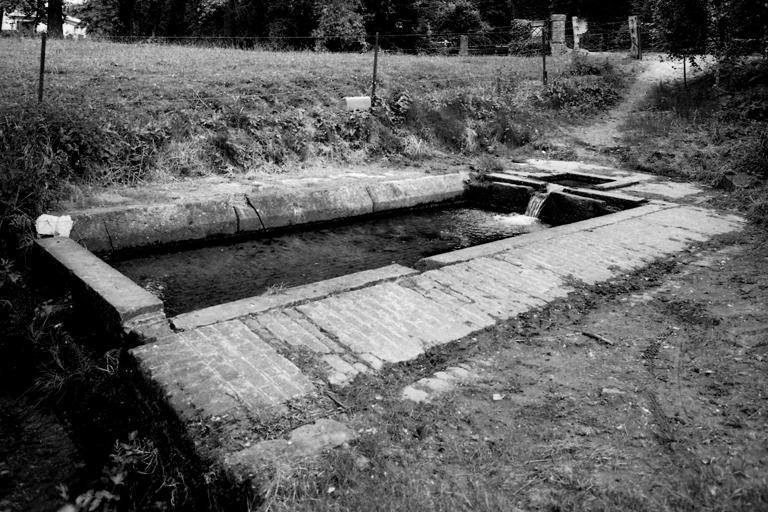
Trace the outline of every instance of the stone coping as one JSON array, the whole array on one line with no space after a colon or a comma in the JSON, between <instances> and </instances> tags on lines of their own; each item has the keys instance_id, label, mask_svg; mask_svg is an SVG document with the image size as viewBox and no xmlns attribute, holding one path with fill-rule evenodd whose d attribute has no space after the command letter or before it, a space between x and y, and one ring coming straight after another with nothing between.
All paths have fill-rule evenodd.
<instances>
[{"instance_id":1,"label":"stone coping","mask_svg":"<svg viewBox=\"0 0 768 512\"><path fill-rule=\"evenodd\" d=\"M35 241L44 265L68 277L73 284L75 293L87 304L96 310L106 330L122 332L125 326L139 321L146 322L152 319L164 320L163 303L159 298L144 289L70 238L55 237L39 239Z\"/></svg>"},{"instance_id":2,"label":"stone coping","mask_svg":"<svg viewBox=\"0 0 768 512\"><path fill-rule=\"evenodd\" d=\"M82 301L97 310L107 331L140 336L139 342L152 341L172 334L161 300L96 256L92 251L105 252L273 229L295 225L307 224L455 200L464 197L466 172L368 183L346 184L331 188L296 189L275 187L239 197L219 198L203 202L185 202L151 205L98 208L75 214L73 238L43 238L36 241L43 263L67 276ZM178 329L192 328L253 312L259 312L408 275L416 271L397 264L290 289L273 295L250 298L193 312L173 318Z\"/></svg>"},{"instance_id":3,"label":"stone coping","mask_svg":"<svg viewBox=\"0 0 768 512\"><path fill-rule=\"evenodd\" d=\"M278 187L261 188L247 193L203 200L180 201L149 205L118 206L97 208L71 213L74 223L71 237L93 252L106 253L254 232L339 219L425 204L456 200L463 196L468 173L453 173L385 181L341 184L337 186L308 188Z\"/></svg>"}]
</instances>

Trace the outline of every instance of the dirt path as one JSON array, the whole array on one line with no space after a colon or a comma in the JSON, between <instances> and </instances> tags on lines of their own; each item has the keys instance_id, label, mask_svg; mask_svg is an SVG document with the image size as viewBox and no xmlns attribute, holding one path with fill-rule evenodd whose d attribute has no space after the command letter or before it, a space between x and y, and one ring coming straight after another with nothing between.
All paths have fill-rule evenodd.
<instances>
[{"instance_id":1,"label":"dirt path","mask_svg":"<svg viewBox=\"0 0 768 512\"><path fill-rule=\"evenodd\" d=\"M643 61L643 69L631 86L624 100L618 105L601 117L599 121L582 129L573 139L578 142L596 148L602 147L607 148L615 145L620 125L626 121L632 111L646 98L652 87L662 81L674 78L676 73L670 60L661 61L657 59Z\"/></svg>"},{"instance_id":2,"label":"dirt path","mask_svg":"<svg viewBox=\"0 0 768 512\"><path fill-rule=\"evenodd\" d=\"M615 164L610 157L605 157L609 150L619 145L621 135L620 128L627 120L632 112L638 108L647 97L653 87L663 81L670 81L679 79L681 75L679 64L668 59L663 59L658 55L647 55L643 61L637 65L643 69L631 85L623 101L609 111L600 116L592 123L564 135L563 142L574 149L578 159L597 160L602 163Z\"/></svg>"}]
</instances>

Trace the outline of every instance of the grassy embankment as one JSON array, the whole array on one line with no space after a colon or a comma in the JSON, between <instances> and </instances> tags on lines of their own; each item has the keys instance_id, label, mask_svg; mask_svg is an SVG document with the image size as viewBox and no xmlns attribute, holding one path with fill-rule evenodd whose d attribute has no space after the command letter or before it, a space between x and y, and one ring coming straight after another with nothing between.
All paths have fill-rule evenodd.
<instances>
[{"instance_id":1,"label":"grassy embankment","mask_svg":"<svg viewBox=\"0 0 768 512\"><path fill-rule=\"evenodd\" d=\"M283 53L76 41L54 41L49 44L44 104L36 104L39 40L0 40L0 163L12 171L2 180L0 218L15 210L33 214L62 198L78 194L78 188L168 180L212 174L242 175L255 172L281 172L314 163L360 163L382 159L393 165L418 162L451 154L498 153L536 143L542 133L565 113L588 114L617 100L621 80L611 66L583 62L573 67L567 57L549 58L550 87L542 89L540 57L456 57L381 55L378 92L381 106L371 115L346 113L341 105L341 97L369 93L372 54Z\"/></svg>"}]
</instances>

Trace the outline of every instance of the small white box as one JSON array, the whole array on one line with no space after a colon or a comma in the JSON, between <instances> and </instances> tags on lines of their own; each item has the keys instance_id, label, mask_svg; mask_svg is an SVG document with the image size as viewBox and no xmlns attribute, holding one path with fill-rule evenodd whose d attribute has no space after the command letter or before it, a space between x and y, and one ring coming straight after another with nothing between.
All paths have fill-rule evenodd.
<instances>
[{"instance_id":1,"label":"small white box","mask_svg":"<svg viewBox=\"0 0 768 512\"><path fill-rule=\"evenodd\" d=\"M358 96L356 97L345 97L346 107L348 111L363 110L371 110L371 96Z\"/></svg>"}]
</instances>

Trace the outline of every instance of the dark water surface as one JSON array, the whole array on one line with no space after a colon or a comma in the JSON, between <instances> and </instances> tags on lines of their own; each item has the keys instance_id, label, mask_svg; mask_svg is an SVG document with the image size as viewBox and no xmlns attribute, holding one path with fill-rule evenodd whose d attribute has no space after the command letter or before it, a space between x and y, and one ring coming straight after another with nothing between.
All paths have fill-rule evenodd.
<instances>
[{"instance_id":1,"label":"dark water surface","mask_svg":"<svg viewBox=\"0 0 768 512\"><path fill-rule=\"evenodd\" d=\"M112 266L164 300L167 313L171 316L208 306L262 294L271 287L296 286L395 263L411 267L421 258L538 230L544 227L538 220L516 214L501 214L477 209L455 208L423 210L367 219L359 222L285 233L222 245L189 249L113 262Z\"/></svg>"}]
</instances>

